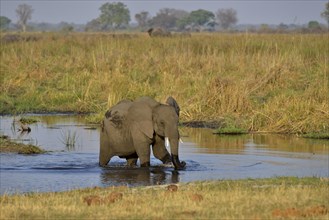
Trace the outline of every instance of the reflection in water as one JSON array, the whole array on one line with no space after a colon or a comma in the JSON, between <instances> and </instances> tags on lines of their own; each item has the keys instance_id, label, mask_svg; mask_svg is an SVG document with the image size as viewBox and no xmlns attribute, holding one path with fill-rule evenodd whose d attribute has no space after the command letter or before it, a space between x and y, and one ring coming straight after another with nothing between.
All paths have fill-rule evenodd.
<instances>
[{"instance_id":1,"label":"reflection in water","mask_svg":"<svg viewBox=\"0 0 329 220\"><path fill-rule=\"evenodd\" d=\"M197 143L200 152L215 153L224 153L241 154L245 153L245 150L250 148L271 150L280 151L293 152L316 153L325 154L329 153L329 140L321 140L300 138L295 136L289 135L267 134L254 134L236 135L232 136L228 135L214 135L211 130L207 129L199 128L181 128L181 135L183 136L183 140L191 141Z\"/></svg>"},{"instance_id":2,"label":"reflection in water","mask_svg":"<svg viewBox=\"0 0 329 220\"><path fill-rule=\"evenodd\" d=\"M104 186L123 185L135 186L138 185L156 185L174 183L178 183L179 181L178 175L179 175L178 171L175 171L171 169L165 170L165 167L152 167L148 168L113 168L103 169L101 173L101 181Z\"/></svg>"}]
</instances>

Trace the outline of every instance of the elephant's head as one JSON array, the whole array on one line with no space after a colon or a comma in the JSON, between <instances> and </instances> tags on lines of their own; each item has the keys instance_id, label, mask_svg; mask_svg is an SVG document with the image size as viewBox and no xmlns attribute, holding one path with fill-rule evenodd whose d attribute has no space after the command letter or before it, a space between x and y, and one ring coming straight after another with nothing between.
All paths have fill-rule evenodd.
<instances>
[{"instance_id":1,"label":"elephant's head","mask_svg":"<svg viewBox=\"0 0 329 220\"><path fill-rule=\"evenodd\" d=\"M164 139L166 147L170 147L172 161L176 169L182 169L186 165L184 161L180 162L178 155L179 141L180 137L178 129L179 115L179 107L176 101L170 96L167 101L167 105L159 105L153 108L152 114L152 118L154 131L157 135Z\"/></svg>"}]
</instances>

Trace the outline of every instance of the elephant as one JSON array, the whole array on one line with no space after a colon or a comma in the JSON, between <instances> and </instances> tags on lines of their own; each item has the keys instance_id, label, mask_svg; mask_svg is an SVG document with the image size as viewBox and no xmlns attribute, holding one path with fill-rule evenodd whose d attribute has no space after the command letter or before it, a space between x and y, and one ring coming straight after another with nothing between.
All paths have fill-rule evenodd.
<instances>
[{"instance_id":1,"label":"elephant","mask_svg":"<svg viewBox=\"0 0 329 220\"><path fill-rule=\"evenodd\" d=\"M147 29L149 30L147 31L150 37L169 37L171 36L171 32L165 30L161 28L149 28L151 29Z\"/></svg>"},{"instance_id":2,"label":"elephant","mask_svg":"<svg viewBox=\"0 0 329 220\"><path fill-rule=\"evenodd\" d=\"M184 169L186 164L184 161L180 161L178 153L179 143L180 138L178 128L179 113L180 109L178 104L174 98L170 97L167 99L166 104L162 104L149 97L141 97L134 101L128 100L122 100L108 110L102 122L102 127L100 135L100 142L99 165L105 167L113 156L118 156L121 158L126 158L128 166L136 166L137 159L139 158L141 167L150 167L150 146L152 146L154 156L165 164L172 162L176 170ZM170 147L171 154L167 151L166 147Z\"/></svg>"}]
</instances>

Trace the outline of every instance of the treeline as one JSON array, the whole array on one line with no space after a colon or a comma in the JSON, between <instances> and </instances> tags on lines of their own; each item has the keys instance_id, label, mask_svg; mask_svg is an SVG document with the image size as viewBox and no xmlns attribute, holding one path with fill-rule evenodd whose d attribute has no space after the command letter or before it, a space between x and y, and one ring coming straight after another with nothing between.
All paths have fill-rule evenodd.
<instances>
[{"instance_id":1,"label":"treeline","mask_svg":"<svg viewBox=\"0 0 329 220\"><path fill-rule=\"evenodd\" d=\"M89 31L93 32L125 30L134 30L145 31L152 27L158 27L170 31L187 31L192 32L211 31L239 31L262 32L274 33L295 31L302 32L321 32L329 30L327 26L316 21L310 21L306 24L302 25L288 24L271 25L267 24L253 25L237 25L238 20L237 11L231 8L218 9L214 12L202 9L195 10L190 12L183 10L171 8L161 8L154 17L147 11L142 11L133 15L135 21L132 23L132 16L128 7L123 2L115 2L113 3L105 3L99 8L100 12L99 16L84 24L78 24L63 22L56 24L47 23L43 22L39 23L35 23L27 22L31 20L34 9L29 5L25 4L19 5L16 10L18 21L14 24L8 17L0 16L0 26L1 30L5 30L40 31L61 31L65 32L78 31ZM325 9L320 15L329 22L329 3L327 3Z\"/></svg>"}]
</instances>

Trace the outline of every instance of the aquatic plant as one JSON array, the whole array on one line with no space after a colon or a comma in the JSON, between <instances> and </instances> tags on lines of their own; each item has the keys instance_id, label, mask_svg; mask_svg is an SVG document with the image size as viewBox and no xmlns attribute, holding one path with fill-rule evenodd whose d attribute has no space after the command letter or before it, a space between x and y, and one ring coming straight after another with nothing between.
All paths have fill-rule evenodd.
<instances>
[{"instance_id":1,"label":"aquatic plant","mask_svg":"<svg viewBox=\"0 0 329 220\"><path fill-rule=\"evenodd\" d=\"M77 139L78 138L77 133L76 131L72 132L71 130L64 130L66 131L61 130L61 135L60 140L65 146L68 150L74 150L75 148L76 143Z\"/></svg>"}]
</instances>

